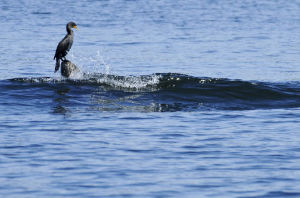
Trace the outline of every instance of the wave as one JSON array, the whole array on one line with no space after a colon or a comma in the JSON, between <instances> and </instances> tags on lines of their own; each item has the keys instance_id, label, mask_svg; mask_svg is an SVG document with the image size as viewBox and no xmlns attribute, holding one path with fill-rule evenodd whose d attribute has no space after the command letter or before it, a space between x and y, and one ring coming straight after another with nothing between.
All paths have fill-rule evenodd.
<instances>
[{"instance_id":1,"label":"wave","mask_svg":"<svg viewBox=\"0 0 300 198\"><path fill-rule=\"evenodd\" d=\"M283 108L295 108L300 107L300 82L295 82L275 83L265 82L234 80L221 78L197 77L176 73L155 73L157 74L138 76L125 76L98 74L82 74L80 77L72 79L44 77L20 78L16 78L8 80L0 81L0 90L9 94L5 97L10 97L10 100L17 100L19 95L13 91L17 89L19 94L23 97L30 93L30 98L36 100L37 96L41 100L45 97L66 97L68 101L65 106L73 107L77 105L83 105L87 107L91 110L110 111L139 111L143 112L164 111L188 111L211 110L217 109L226 110L274 109ZM49 96L49 92L53 94Z\"/></svg>"}]
</instances>

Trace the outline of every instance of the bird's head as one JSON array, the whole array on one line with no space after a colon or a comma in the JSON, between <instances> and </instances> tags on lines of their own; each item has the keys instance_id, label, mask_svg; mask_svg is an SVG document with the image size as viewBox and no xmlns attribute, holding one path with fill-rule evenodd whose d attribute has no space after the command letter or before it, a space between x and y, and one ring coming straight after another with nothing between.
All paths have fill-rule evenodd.
<instances>
[{"instance_id":1,"label":"bird's head","mask_svg":"<svg viewBox=\"0 0 300 198\"><path fill-rule=\"evenodd\" d=\"M79 30L76 24L77 23L71 22L70 21L67 25L67 29L69 26L70 30L71 28L75 28L75 29Z\"/></svg>"}]
</instances>

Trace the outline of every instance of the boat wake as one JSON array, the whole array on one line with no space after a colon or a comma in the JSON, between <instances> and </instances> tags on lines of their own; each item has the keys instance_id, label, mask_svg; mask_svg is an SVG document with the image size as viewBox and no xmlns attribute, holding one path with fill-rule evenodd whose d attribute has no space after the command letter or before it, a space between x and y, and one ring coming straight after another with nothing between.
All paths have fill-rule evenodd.
<instances>
[{"instance_id":1,"label":"boat wake","mask_svg":"<svg viewBox=\"0 0 300 198\"><path fill-rule=\"evenodd\" d=\"M156 73L156 74L140 76L125 76L98 74L83 74L79 77L74 79L43 77L37 78L16 78L8 80L2 80L0 86L1 92L6 93L2 98L7 101L20 101L32 106L31 101L46 100L52 106L59 102L61 107L71 110L77 107L85 107L83 109L103 111L120 111L159 112L182 111L219 110L240 110L263 109L294 108L300 107L300 82L279 83L255 82L217 78L201 77L197 77L175 73Z\"/></svg>"}]
</instances>

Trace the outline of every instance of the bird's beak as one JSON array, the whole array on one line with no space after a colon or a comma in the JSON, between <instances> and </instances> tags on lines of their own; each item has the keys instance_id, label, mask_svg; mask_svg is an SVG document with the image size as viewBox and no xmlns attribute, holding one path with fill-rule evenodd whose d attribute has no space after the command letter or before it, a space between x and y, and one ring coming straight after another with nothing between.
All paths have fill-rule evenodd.
<instances>
[{"instance_id":1,"label":"bird's beak","mask_svg":"<svg viewBox=\"0 0 300 198\"><path fill-rule=\"evenodd\" d=\"M76 26L72 27L78 30L80 29Z\"/></svg>"}]
</instances>

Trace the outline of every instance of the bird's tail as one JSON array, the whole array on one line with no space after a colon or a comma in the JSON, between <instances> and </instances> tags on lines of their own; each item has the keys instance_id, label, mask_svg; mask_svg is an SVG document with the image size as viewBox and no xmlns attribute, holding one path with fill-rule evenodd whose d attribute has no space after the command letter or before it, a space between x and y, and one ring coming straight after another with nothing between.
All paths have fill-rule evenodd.
<instances>
[{"instance_id":1,"label":"bird's tail","mask_svg":"<svg viewBox=\"0 0 300 198\"><path fill-rule=\"evenodd\" d=\"M60 66L60 59L58 57L56 60L55 72L57 72L59 70Z\"/></svg>"}]
</instances>

